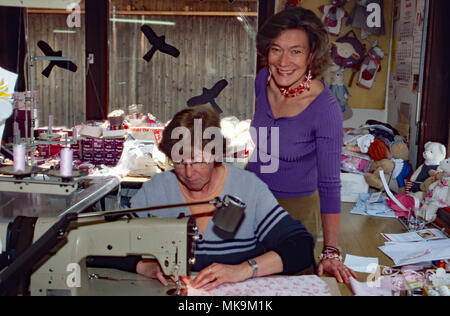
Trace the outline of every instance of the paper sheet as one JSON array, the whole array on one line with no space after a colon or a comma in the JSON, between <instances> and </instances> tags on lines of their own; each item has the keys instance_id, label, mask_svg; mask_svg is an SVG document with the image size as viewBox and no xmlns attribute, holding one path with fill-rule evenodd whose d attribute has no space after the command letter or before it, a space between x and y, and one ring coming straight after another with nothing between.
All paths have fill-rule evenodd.
<instances>
[{"instance_id":1,"label":"paper sheet","mask_svg":"<svg viewBox=\"0 0 450 316\"><path fill-rule=\"evenodd\" d=\"M188 296L331 296L330 289L327 284L316 275L308 275L304 276L272 277L263 277L246 280L247 281L236 283L229 283L223 284L209 291L206 291L202 289L194 289L188 286Z\"/></svg>"},{"instance_id":2,"label":"paper sheet","mask_svg":"<svg viewBox=\"0 0 450 316\"><path fill-rule=\"evenodd\" d=\"M388 234L382 233L381 235L389 241L394 242L411 242L431 240L442 239L448 238L442 232L437 229L425 229L419 231L400 234Z\"/></svg>"},{"instance_id":3,"label":"paper sheet","mask_svg":"<svg viewBox=\"0 0 450 316\"><path fill-rule=\"evenodd\" d=\"M376 272L378 265L378 258L364 257L356 256L347 254L344 263L344 265L357 272L367 273L371 273L372 274Z\"/></svg>"},{"instance_id":4,"label":"paper sheet","mask_svg":"<svg viewBox=\"0 0 450 316\"><path fill-rule=\"evenodd\" d=\"M428 262L438 260L442 260L450 258L450 239L446 239L442 240L434 240L418 242L400 243L389 242L378 248L394 261L395 266L411 265L424 262Z\"/></svg>"}]
</instances>

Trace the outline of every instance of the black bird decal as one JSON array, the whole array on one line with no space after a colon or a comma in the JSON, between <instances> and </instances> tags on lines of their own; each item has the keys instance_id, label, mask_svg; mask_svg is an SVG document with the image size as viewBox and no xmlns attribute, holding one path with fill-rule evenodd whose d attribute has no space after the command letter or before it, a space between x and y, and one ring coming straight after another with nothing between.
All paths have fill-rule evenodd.
<instances>
[{"instance_id":1,"label":"black bird decal","mask_svg":"<svg viewBox=\"0 0 450 316\"><path fill-rule=\"evenodd\" d=\"M210 103L218 113L222 113L223 112L219 106L217 104L214 99L218 97L218 96L221 92L228 84L228 82L224 79L223 79L219 81L210 89L203 88L203 92L202 95L193 97L187 101L187 105L190 107L203 104Z\"/></svg>"},{"instance_id":2,"label":"black bird decal","mask_svg":"<svg viewBox=\"0 0 450 316\"><path fill-rule=\"evenodd\" d=\"M57 66L61 68L69 70L73 72L77 72L77 65L70 61L50 61L50 63L42 72L42 74L48 78L54 66ZM42 51L45 55L46 56L62 57L62 51L53 51L53 49L45 42L41 40L37 43L37 45Z\"/></svg>"},{"instance_id":3,"label":"black bird decal","mask_svg":"<svg viewBox=\"0 0 450 316\"><path fill-rule=\"evenodd\" d=\"M175 47L170 45L165 42L165 36L163 35L158 37L151 27L145 25L141 25L141 30L145 35L148 40L152 45L152 48L146 54L143 58L148 62L150 61L156 51L159 50L162 52L170 55L177 58L181 52Z\"/></svg>"}]
</instances>

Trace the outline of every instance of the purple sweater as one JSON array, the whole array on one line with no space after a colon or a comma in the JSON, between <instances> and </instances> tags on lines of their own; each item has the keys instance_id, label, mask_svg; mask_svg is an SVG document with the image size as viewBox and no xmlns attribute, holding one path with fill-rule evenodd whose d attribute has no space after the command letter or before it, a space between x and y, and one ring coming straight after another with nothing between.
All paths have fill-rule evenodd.
<instances>
[{"instance_id":1,"label":"purple sweater","mask_svg":"<svg viewBox=\"0 0 450 316\"><path fill-rule=\"evenodd\" d=\"M266 67L258 73L255 82L255 87L257 110L254 115L251 126L257 130L252 136L254 141L257 146L248 164L247 169L255 174L266 183L277 198L284 198L301 197L313 194L318 188L322 214L335 214L341 212L340 189L340 163L343 138L343 121L342 114L339 104L327 86L303 112L293 117L283 117L275 119L271 110L268 99L266 82L268 75L268 71ZM277 160L277 170L273 172L266 172L261 167L273 165L270 159ZM279 128L279 139L271 139L271 135L275 135L273 127ZM262 129L268 133L261 133Z\"/></svg>"}]
</instances>

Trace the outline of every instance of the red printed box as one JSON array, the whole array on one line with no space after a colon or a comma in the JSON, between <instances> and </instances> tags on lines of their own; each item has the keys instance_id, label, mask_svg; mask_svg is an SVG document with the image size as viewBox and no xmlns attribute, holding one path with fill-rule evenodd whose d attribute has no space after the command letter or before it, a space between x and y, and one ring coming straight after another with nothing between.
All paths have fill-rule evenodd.
<instances>
[{"instance_id":1,"label":"red printed box","mask_svg":"<svg viewBox=\"0 0 450 316\"><path fill-rule=\"evenodd\" d=\"M105 158L104 161L105 165L111 166L115 166L117 164L117 160L113 158Z\"/></svg>"},{"instance_id":2,"label":"red printed box","mask_svg":"<svg viewBox=\"0 0 450 316\"><path fill-rule=\"evenodd\" d=\"M103 149L104 145L104 143L103 139L99 138L95 138L93 141L93 148L96 149Z\"/></svg>"},{"instance_id":3,"label":"red printed box","mask_svg":"<svg viewBox=\"0 0 450 316\"><path fill-rule=\"evenodd\" d=\"M107 159L115 159L116 157L115 153L107 152L104 154L104 158Z\"/></svg>"},{"instance_id":4,"label":"red printed box","mask_svg":"<svg viewBox=\"0 0 450 316\"><path fill-rule=\"evenodd\" d=\"M107 138L105 138L104 141L104 148L107 149L115 149L115 139Z\"/></svg>"},{"instance_id":5,"label":"red printed box","mask_svg":"<svg viewBox=\"0 0 450 316\"><path fill-rule=\"evenodd\" d=\"M89 152L85 153L87 152L83 152L83 160L89 161L93 159L94 158L93 153Z\"/></svg>"},{"instance_id":6,"label":"red printed box","mask_svg":"<svg viewBox=\"0 0 450 316\"><path fill-rule=\"evenodd\" d=\"M104 158L104 153L102 152L98 153L100 152L97 152L93 154L94 159L104 159L105 157Z\"/></svg>"}]
</instances>

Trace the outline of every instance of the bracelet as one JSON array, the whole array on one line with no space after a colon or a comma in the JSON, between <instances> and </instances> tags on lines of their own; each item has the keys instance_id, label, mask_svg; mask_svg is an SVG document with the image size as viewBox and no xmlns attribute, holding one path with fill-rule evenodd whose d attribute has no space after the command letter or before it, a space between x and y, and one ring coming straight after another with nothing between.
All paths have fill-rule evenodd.
<instances>
[{"instance_id":1,"label":"bracelet","mask_svg":"<svg viewBox=\"0 0 450 316\"><path fill-rule=\"evenodd\" d=\"M324 246L324 249L323 247L322 253L328 254L329 253L336 253L340 255L340 252L338 248L331 246Z\"/></svg>"},{"instance_id":2,"label":"bracelet","mask_svg":"<svg viewBox=\"0 0 450 316\"><path fill-rule=\"evenodd\" d=\"M340 254L336 253L322 253L319 258L319 262L320 262L326 259L332 259L337 260L341 262L342 262L342 256Z\"/></svg>"},{"instance_id":3,"label":"bracelet","mask_svg":"<svg viewBox=\"0 0 450 316\"><path fill-rule=\"evenodd\" d=\"M319 258L320 262L326 259L333 259L342 262L342 257L338 248L331 246L324 246L322 253Z\"/></svg>"}]
</instances>

